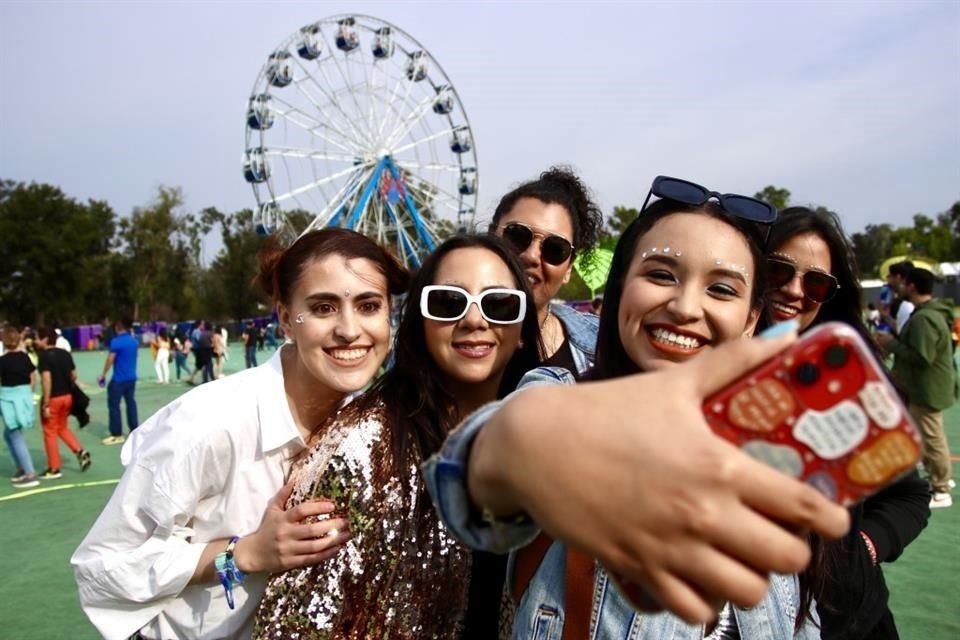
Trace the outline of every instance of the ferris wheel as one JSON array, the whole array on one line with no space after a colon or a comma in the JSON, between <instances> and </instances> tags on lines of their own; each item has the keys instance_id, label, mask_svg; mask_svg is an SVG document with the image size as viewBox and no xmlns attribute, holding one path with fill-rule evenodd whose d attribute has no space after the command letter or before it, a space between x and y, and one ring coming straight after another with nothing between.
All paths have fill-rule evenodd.
<instances>
[{"instance_id":1,"label":"ferris wheel","mask_svg":"<svg viewBox=\"0 0 960 640\"><path fill-rule=\"evenodd\" d=\"M408 34L384 21L360 14L330 17L308 25L287 38L271 53L258 75L247 108L243 174L253 189L257 204L256 221L260 233L292 234L290 220L297 212L310 218L306 231L327 226L350 227L393 249L399 258L413 267L434 248L443 233L473 227L477 198L477 158L469 121L455 88L433 56Z\"/></svg>"}]
</instances>

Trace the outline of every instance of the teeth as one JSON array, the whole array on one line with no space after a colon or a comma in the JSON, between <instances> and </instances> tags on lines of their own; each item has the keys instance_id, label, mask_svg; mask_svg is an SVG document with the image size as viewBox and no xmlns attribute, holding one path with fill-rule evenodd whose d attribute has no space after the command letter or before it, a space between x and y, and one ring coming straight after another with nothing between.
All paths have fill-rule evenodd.
<instances>
[{"instance_id":1,"label":"teeth","mask_svg":"<svg viewBox=\"0 0 960 640\"><path fill-rule=\"evenodd\" d=\"M339 349L331 350L330 353L335 359L342 360L356 360L365 356L368 351L367 347L358 349Z\"/></svg>"},{"instance_id":2,"label":"teeth","mask_svg":"<svg viewBox=\"0 0 960 640\"><path fill-rule=\"evenodd\" d=\"M657 341L667 343L687 349L695 349L701 347L701 342L695 338L687 336L681 336L670 331L661 328L653 329L652 334Z\"/></svg>"},{"instance_id":3,"label":"teeth","mask_svg":"<svg viewBox=\"0 0 960 640\"><path fill-rule=\"evenodd\" d=\"M468 351L483 351L489 349L489 345L481 344L457 344L457 348Z\"/></svg>"},{"instance_id":4,"label":"teeth","mask_svg":"<svg viewBox=\"0 0 960 640\"><path fill-rule=\"evenodd\" d=\"M789 315L794 315L798 313L798 310L792 307L776 302L770 302L771 306L775 309Z\"/></svg>"}]
</instances>

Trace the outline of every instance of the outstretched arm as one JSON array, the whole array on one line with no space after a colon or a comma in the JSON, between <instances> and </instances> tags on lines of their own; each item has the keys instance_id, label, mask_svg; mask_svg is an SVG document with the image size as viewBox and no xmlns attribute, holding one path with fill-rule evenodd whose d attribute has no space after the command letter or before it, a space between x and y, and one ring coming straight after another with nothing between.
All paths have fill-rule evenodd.
<instances>
[{"instance_id":1,"label":"outstretched arm","mask_svg":"<svg viewBox=\"0 0 960 640\"><path fill-rule=\"evenodd\" d=\"M525 511L549 534L599 559L607 568L643 586L658 604L691 622L706 622L715 616L714 602L728 600L742 606L753 606L766 595L769 572L796 573L809 563L810 551L798 533L808 529L834 539L849 528L849 514L812 488L756 461L710 432L700 409L704 398L779 352L796 337L735 341L669 370L574 386L542 386L515 394L486 423L474 440L467 468L467 485L473 504L501 516Z\"/></svg>"}]
</instances>

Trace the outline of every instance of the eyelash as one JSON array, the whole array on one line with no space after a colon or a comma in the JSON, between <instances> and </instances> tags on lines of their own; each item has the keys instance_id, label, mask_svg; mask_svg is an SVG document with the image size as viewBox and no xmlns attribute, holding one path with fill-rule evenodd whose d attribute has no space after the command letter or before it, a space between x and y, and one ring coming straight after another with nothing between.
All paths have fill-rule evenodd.
<instances>
[{"instance_id":1,"label":"eyelash","mask_svg":"<svg viewBox=\"0 0 960 640\"><path fill-rule=\"evenodd\" d=\"M383 304L379 301L368 301L360 302L357 308L358 312L364 315L374 315L380 311ZM310 308L311 313L315 315L322 316L329 315L337 311L336 306L331 303L320 303Z\"/></svg>"},{"instance_id":2,"label":"eyelash","mask_svg":"<svg viewBox=\"0 0 960 640\"><path fill-rule=\"evenodd\" d=\"M727 297L731 298L740 297L740 295L736 288L726 283L715 283L710 286L708 290L719 296ZM647 277L656 283L662 284L663 282L676 283L677 279L674 274L666 270L657 269L647 272Z\"/></svg>"}]
</instances>

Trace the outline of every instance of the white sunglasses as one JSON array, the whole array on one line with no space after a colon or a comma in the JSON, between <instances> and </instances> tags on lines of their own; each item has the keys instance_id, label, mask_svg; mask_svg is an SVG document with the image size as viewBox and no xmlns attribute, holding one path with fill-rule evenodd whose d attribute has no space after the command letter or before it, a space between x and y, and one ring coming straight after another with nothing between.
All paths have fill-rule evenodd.
<instances>
[{"instance_id":1,"label":"white sunglasses","mask_svg":"<svg viewBox=\"0 0 960 640\"><path fill-rule=\"evenodd\" d=\"M471 304L476 304L483 318L494 324L513 324L522 322L525 316L527 300L525 294L518 289L496 288L488 289L477 295L472 295L461 287L446 285L430 285L421 290L420 309L423 316L428 319L447 322L457 321L465 317Z\"/></svg>"}]
</instances>

